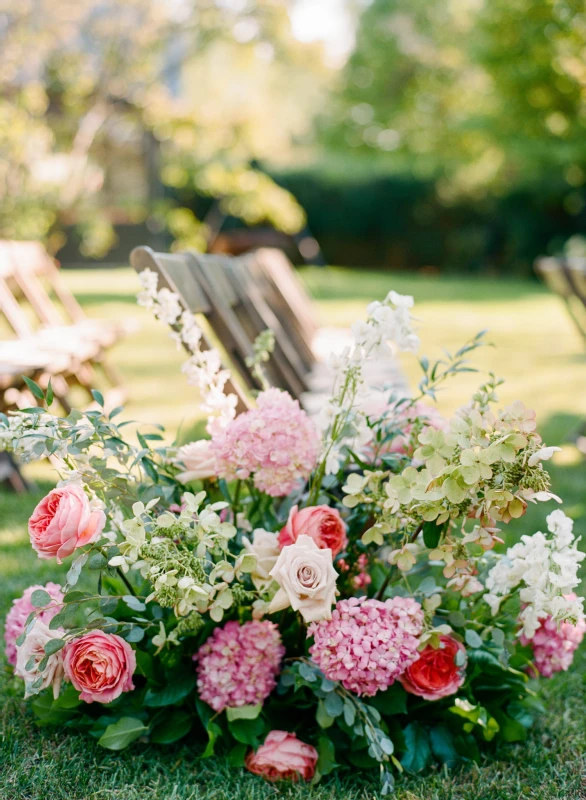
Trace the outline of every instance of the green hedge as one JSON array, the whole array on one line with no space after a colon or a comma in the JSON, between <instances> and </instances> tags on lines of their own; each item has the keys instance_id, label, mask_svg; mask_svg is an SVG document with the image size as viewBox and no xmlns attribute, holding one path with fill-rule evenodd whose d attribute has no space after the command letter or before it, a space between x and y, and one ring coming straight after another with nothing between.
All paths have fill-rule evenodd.
<instances>
[{"instance_id":1,"label":"green hedge","mask_svg":"<svg viewBox=\"0 0 586 800\"><path fill-rule=\"evenodd\" d=\"M533 259L542 254L558 251L569 236L586 231L586 212L578 209L586 204L586 191L569 190L566 183L556 176L516 190L505 196L488 198L481 201L466 200L450 205L440 202L434 182L393 175L361 177L328 174L318 169L308 169L303 171L271 173L275 180L294 194L306 211L310 229L321 245L327 261L334 264L376 266L398 269L432 266L447 271L531 274Z\"/></svg>"}]
</instances>

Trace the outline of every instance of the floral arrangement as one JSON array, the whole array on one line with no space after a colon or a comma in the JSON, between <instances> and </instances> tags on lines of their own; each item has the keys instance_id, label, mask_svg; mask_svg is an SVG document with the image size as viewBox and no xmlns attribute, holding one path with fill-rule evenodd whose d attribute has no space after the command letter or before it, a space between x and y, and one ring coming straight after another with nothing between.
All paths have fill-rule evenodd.
<instances>
[{"instance_id":1,"label":"floral arrangement","mask_svg":"<svg viewBox=\"0 0 586 800\"><path fill-rule=\"evenodd\" d=\"M29 523L30 543L41 559L67 560L62 585L31 586L13 603L5 625L6 654L40 723L81 730L116 751L136 741L168 744L190 735L201 741L202 757L217 753L269 780L316 780L338 768L380 769L383 795L392 792L394 772L423 770L434 761L453 764L478 760L480 746L496 738L523 740L539 707L535 680L568 668L586 629L582 600L575 595L581 558L570 519L558 508L548 513L546 532L532 532L506 549L501 528L524 515L529 503L556 502L544 464L558 448L545 446L536 430L535 414L519 403L496 411L498 381L493 375L449 421L432 406L441 383L470 368L467 356L484 343L482 335L434 364L421 357L422 378L414 397L402 397L389 388L373 393L364 386L363 365L389 347L413 353L419 348L411 316L412 299L391 292L384 302L370 305L367 320L353 327L354 345L332 360L334 388L318 419L311 419L289 395L265 384L252 409L236 416L235 399L222 393L227 377L216 351L200 350L201 332L193 315L147 271L139 301L172 327L174 337L191 351L184 371L202 395L210 437L178 447L165 445L160 431L128 436L118 408L106 414L100 393L94 392L97 408L62 418L49 413L53 395L28 382L40 405L0 418L0 445L24 461L49 457L59 472L59 483L33 511ZM252 366L259 376L270 353L271 335L257 342Z\"/></svg>"}]
</instances>

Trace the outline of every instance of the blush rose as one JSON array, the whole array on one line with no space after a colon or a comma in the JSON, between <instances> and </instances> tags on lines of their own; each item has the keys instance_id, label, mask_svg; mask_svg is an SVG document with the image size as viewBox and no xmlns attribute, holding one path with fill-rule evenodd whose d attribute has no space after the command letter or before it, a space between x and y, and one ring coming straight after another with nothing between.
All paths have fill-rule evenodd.
<instances>
[{"instance_id":1,"label":"blush rose","mask_svg":"<svg viewBox=\"0 0 586 800\"><path fill-rule=\"evenodd\" d=\"M298 506L294 506L291 510L286 524L279 533L279 543L281 548L295 543L300 535L310 536L320 549L331 549L333 558L347 546L346 526L338 510L325 505L308 507L299 511Z\"/></svg>"},{"instance_id":2,"label":"blush rose","mask_svg":"<svg viewBox=\"0 0 586 800\"><path fill-rule=\"evenodd\" d=\"M58 563L71 554L78 548L94 541L103 530L106 519L104 512L100 509L92 509L87 496L81 486L73 483L52 490L36 507L29 521L28 528L32 547L42 559L56 558Z\"/></svg>"},{"instance_id":3,"label":"blush rose","mask_svg":"<svg viewBox=\"0 0 586 800\"><path fill-rule=\"evenodd\" d=\"M399 679L406 691L430 701L439 699L457 692L465 680L466 651L463 645L451 636L440 635L440 647L436 648L429 645L421 652L419 658L405 670ZM464 654L464 663L459 666L456 662L456 657L459 652Z\"/></svg>"},{"instance_id":4,"label":"blush rose","mask_svg":"<svg viewBox=\"0 0 586 800\"><path fill-rule=\"evenodd\" d=\"M215 456L212 449L212 441L204 439L186 444L179 449L177 453L177 459L186 469L177 475L177 479L184 484L197 480L205 479L217 476L217 468Z\"/></svg>"},{"instance_id":5,"label":"blush rose","mask_svg":"<svg viewBox=\"0 0 586 800\"><path fill-rule=\"evenodd\" d=\"M66 677L80 693L80 699L88 703L96 702L108 704L123 693L134 689L132 676L136 668L136 656L129 644L119 636L95 630L69 642L64 649L64 665Z\"/></svg>"},{"instance_id":6,"label":"blush rose","mask_svg":"<svg viewBox=\"0 0 586 800\"><path fill-rule=\"evenodd\" d=\"M319 548L313 539L301 534L296 542L283 548L275 565L269 574L280 587L269 604L268 613L272 614L291 606L294 611L299 611L306 623L331 618L331 607L335 600L337 573L333 567L331 550Z\"/></svg>"},{"instance_id":7,"label":"blush rose","mask_svg":"<svg viewBox=\"0 0 586 800\"><path fill-rule=\"evenodd\" d=\"M318 754L315 748L297 739L295 734L273 729L267 736L264 743L256 752L252 751L246 756L245 765L248 770L270 781L285 780L298 781L300 777L307 782L314 776L318 758Z\"/></svg>"}]
</instances>

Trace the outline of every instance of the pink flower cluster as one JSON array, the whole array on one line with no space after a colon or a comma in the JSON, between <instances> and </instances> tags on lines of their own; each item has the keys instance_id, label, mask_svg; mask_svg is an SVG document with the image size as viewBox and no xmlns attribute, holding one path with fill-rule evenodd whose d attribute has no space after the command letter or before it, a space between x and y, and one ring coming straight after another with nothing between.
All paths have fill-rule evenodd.
<instances>
[{"instance_id":1,"label":"pink flower cluster","mask_svg":"<svg viewBox=\"0 0 586 800\"><path fill-rule=\"evenodd\" d=\"M256 408L240 415L211 440L220 476L229 479L254 477L254 484L261 491L275 497L286 495L292 491L297 481L308 477L317 460L319 440L314 424L293 398L285 392L272 388L259 394Z\"/></svg>"},{"instance_id":2,"label":"pink flower cluster","mask_svg":"<svg viewBox=\"0 0 586 800\"><path fill-rule=\"evenodd\" d=\"M34 611L38 611L37 618L47 625L50 621L60 610L60 604L63 599L61 587L54 583L50 582L45 585L35 585L28 587L20 598L14 600L5 620L5 651L7 660L11 665L15 665L17 656L16 641L23 632L28 617ZM32 593L37 590L45 590L56 602L42 611L33 606L31 602Z\"/></svg>"},{"instance_id":3,"label":"pink flower cluster","mask_svg":"<svg viewBox=\"0 0 586 800\"><path fill-rule=\"evenodd\" d=\"M373 696L376 692L385 690L419 657L417 650L424 620L421 605L411 598L394 597L385 601L355 597L338 602L330 619L311 624L307 634L315 637L309 653L328 679L341 682L348 690L360 695Z\"/></svg>"},{"instance_id":4,"label":"pink flower cluster","mask_svg":"<svg viewBox=\"0 0 586 800\"><path fill-rule=\"evenodd\" d=\"M586 621L580 619L576 625L565 622L559 623L551 617L544 619L531 640L524 635L519 638L523 645L531 644L533 651L533 658L535 665L542 676L549 678L556 672L568 670L572 663L575 651L583 640L586 629Z\"/></svg>"},{"instance_id":5,"label":"pink flower cluster","mask_svg":"<svg viewBox=\"0 0 586 800\"><path fill-rule=\"evenodd\" d=\"M231 621L216 629L193 658L197 662L198 688L200 697L218 713L226 708L263 703L276 685L276 679L285 650L276 624L268 621L253 620L242 625L235 621Z\"/></svg>"}]
</instances>

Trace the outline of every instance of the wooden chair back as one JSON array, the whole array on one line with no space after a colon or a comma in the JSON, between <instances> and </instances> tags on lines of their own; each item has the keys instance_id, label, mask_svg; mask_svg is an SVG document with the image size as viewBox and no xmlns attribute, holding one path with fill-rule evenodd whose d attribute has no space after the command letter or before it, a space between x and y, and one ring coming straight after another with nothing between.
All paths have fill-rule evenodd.
<instances>
[{"instance_id":1,"label":"wooden chair back","mask_svg":"<svg viewBox=\"0 0 586 800\"><path fill-rule=\"evenodd\" d=\"M575 324L582 336L586 339L586 259L568 258L541 258L536 261L535 266L537 272L544 280L550 289L562 298Z\"/></svg>"},{"instance_id":2,"label":"wooden chair back","mask_svg":"<svg viewBox=\"0 0 586 800\"><path fill-rule=\"evenodd\" d=\"M256 383L252 384L250 373L244 359L252 352L245 334L231 314L226 312L227 305L218 307L215 303L215 298L210 288L202 278L196 264L190 255L186 253L170 254L156 253L149 247L137 247L131 252L130 263L138 273L147 268L157 273L159 277L159 288L165 287L179 295L183 308L205 317L226 353L227 358L235 367L242 378L247 389L257 388ZM243 411L251 406L246 393L239 384L230 379L226 385L226 392L235 394L238 399L237 411ZM209 349L213 346L205 333L200 341L201 349Z\"/></svg>"}]
</instances>

